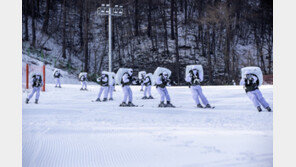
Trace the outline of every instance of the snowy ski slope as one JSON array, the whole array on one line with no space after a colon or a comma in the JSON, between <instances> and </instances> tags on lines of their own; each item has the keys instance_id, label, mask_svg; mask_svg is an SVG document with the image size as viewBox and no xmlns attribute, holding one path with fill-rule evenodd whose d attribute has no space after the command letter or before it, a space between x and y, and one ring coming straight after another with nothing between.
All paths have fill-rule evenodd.
<instances>
[{"instance_id":1,"label":"snowy ski slope","mask_svg":"<svg viewBox=\"0 0 296 167\"><path fill-rule=\"evenodd\" d=\"M150 100L141 100L143 93L138 86L132 87L134 95L134 103L145 107L131 108L123 108L117 107L123 98L121 87L116 87L114 94L115 101L103 102L90 102L96 99L100 86L93 85L89 86L89 91L80 91L80 85L70 84L63 84L61 89L55 87L51 84L47 84L47 91L41 93L39 104L34 104L32 99L29 104L23 103L22 120L22 159L24 167L102 167L106 166L127 167L182 167L273 167L273 113L264 112L258 113L249 100L241 86L204 86L203 91L212 105L216 106L216 109L196 109L188 87L168 87L173 103L178 108L157 108L159 101L159 96L154 86L152 92L156 99ZM272 107L273 99L273 86L262 86L260 90ZM23 102L27 94L23 93Z\"/></svg>"}]
</instances>

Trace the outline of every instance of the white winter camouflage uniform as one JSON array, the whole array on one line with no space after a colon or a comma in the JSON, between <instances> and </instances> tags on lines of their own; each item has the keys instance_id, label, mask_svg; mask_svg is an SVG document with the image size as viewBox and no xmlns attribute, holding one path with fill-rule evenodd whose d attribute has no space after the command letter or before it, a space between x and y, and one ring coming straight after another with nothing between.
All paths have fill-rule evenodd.
<instances>
[{"instance_id":1,"label":"white winter camouflage uniform","mask_svg":"<svg viewBox=\"0 0 296 167\"><path fill-rule=\"evenodd\" d=\"M33 75L32 78L32 87L33 89L31 93L28 97L28 101L32 98L35 93L36 93L35 98L36 101L38 101L40 96L40 90L43 85L43 83L41 75Z\"/></svg>"},{"instance_id":2,"label":"white winter camouflage uniform","mask_svg":"<svg viewBox=\"0 0 296 167\"><path fill-rule=\"evenodd\" d=\"M200 81L199 76L197 72L198 71L191 71L186 77L186 79L185 77L186 82L190 83L190 87L192 94L193 99L198 106L200 104L200 100L198 99L202 99L201 100L204 105L208 105L209 103L207 99L204 94L203 95L202 89L200 85L201 79Z\"/></svg>"},{"instance_id":3,"label":"white winter camouflage uniform","mask_svg":"<svg viewBox=\"0 0 296 167\"><path fill-rule=\"evenodd\" d=\"M126 72L122 77L122 88L124 93L124 97L122 102L125 102L125 104L128 98L128 102L132 102L133 98L132 91L130 87L130 86L132 83L132 79L131 75Z\"/></svg>"},{"instance_id":4,"label":"white winter camouflage uniform","mask_svg":"<svg viewBox=\"0 0 296 167\"><path fill-rule=\"evenodd\" d=\"M100 84L101 85L100 90L98 95L98 99L100 99L101 96L104 91L104 97L102 98L107 99L108 95L109 88L108 81L109 83L108 79L108 76L106 75L101 75L103 76L97 79L97 80Z\"/></svg>"},{"instance_id":5,"label":"white winter camouflage uniform","mask_svg":"<svg viewBox=\"0 0 296 167\"><path fill-rule=\"evenodd\" d=\"M145 78L143 82L143 83L145 86L144 93L144 97L148 96L146 95L148 94L150 98L151 94L151 83L152 85L151 81L152 83L150 76L145 76Z\"/></svg>"},{"instance_id":6,"label":"white winter camouflage uniform","mask_svg":"<svg viewBox=\"0 0 296 167\"><path fill-rule=\"evenodd\" d=\"M171 100L168 92L166 86L170 86L169 85L170 80L167 78L166 78L162 75L160 75L156 80L157 89L161 97L161 102L164 102L166 100L168 102L172 101Z\"/></svg>"},{"instance_id":7,"label":"white winter camouflage uniform","mask_svg":"<svg viewBox=\"0 0 296 167\"><path fill-rule=\"evenodd\" d=\"M85 75L83 75L78 79L80 79L82 87L80 88L83 89L87 89L87 79Z\"/></svg>"},{"instance_id":8,"label":"white winter camouflage uniform","mask_svg":"<svg viewBox=\"0 0 296 167\"><path fill-rule=\"evenodd\" d=\"M259 86L259 82L258 77L252 74L250 77L242 78L240 82L240 85L243 85L247 94L247 95L249 98L253 103L256 108L260 107L260 103L264 108L269 108L269 105L263 96L258 87Z\"/></svg>"},{"instance_id":9,"label":"white winter camouflage uniform","mask_svg":"<svg viewBox=\"0 0 296 167\"><path fill-rule=\"evenodd\" d=\"M59 86L60 88L61 86L60 77L62 77L62 76L59 70L57 70L56 72L55 70L54 77L54 78L56 82L55 87Z\"/></svg>"},{"instance_id":10,"label":"white winter camouflage uniform","mask_svg":"<svg viewBox=\"0 0 296 167\"><path fill-rule=\"evenodd\" d=\"M112 76L110 79L109 92L109 99L113 99L113 94L115 86L115 80Z\"/></svg>"}]
</instances>

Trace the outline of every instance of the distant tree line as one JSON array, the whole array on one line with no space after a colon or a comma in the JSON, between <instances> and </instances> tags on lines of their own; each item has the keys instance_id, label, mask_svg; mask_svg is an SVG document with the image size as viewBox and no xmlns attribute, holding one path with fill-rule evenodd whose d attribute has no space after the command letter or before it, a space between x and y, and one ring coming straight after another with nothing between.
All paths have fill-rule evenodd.
<instances>
[{"instance_id":1,"label":"distant tree line","mask_svg":"<svg viewBox=\"0 0 296 167\"><path fill-rule=\"evenodd\" d=\"M273 74L273 0L267 0L111 0L112 5L118 4L124 6L124 15L119 17L113 17L113 25L112 29L113 35L113 71L121 67L130 67L137 71L145 70L151 73L158 66L168 67L173 73L172 78L177 84L184 85L184 72L187 64L202 64L204 68L206 84L231 84L233 80L238 82L240 75L240 68L244 66L260 66L264 74ZM73 58L78 58L82 62L83 69L78 69L94 74L98 74L103 70L107 70L108 52L108 17L96 15L96 9L103 3L108 4L110 0L22 0L23 12L23 41L29 42L32 48L48 51L47 46L48 39L54 39L61 47L60 54L62 58L59 60L73 67ZM38 36L38 32L42 34Z\"/></svg>"}]
</instances>

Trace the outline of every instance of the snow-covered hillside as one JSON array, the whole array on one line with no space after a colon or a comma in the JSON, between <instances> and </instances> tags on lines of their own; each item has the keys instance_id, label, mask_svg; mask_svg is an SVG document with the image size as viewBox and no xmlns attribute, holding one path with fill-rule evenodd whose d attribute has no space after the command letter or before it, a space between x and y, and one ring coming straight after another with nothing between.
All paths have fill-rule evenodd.
<instances>
[{"instance_id":1,"label":"snow-covered hillside","mask_svg":"<svg viewBox=\"0 0 296 167\"><path fill-rule=\"evenodd\" d=\"M29 64L30 74L29 73L30 77L34 72L40 72L38 73L42 74L42 67L44 63L33 57L28 56L28 55L23 53L22 56L22 84L24 89L26 87L24 87L26 80L26 64ZM79 80L78 79L78 74L77 76L74 74L69 74L67 71L61 70L60 71L63 76L61 79L61 82L65 84L80 84ZM54 78L53 77L53 72L55 68L54 69L53 65L47 64L45 70L46 68L45 73L46 85L49 84L54 84L55 82ZM88 83L90 84L94 84L96 83L90 82ZM36 55L32 55L30 56L34 56Z\"/></svg>"},{"instance_id":2,"label":"snow-covered hillside","mask_svg":"<svg viewBox=\"0 0 296 167\"><path fill-rule=\"evenodd\" d=\"M24 167L34 166L51 167L61 166L66 167L81 166L96 167L107 166L134 167L145 166L162 167L166 166L207 167L273 167L273 113L267 112L258 113L246 95L241 86L207 86L203 87L204 92L212 105L216 106L216 109L196 109L188 87L169 87L168 90L172 98L172 102L178 108L158 108L159 96L155 88L151 90L156 99L146 100L141 99L143 93L138 86L133 86L134 98L134 103L145 107L131 108L118 108L123 96L121 87L116 87L114 94L115 101L102 102L100 103L90 101L96 99L99 87L95 85L89 86L89 91L80 91L80 85L72 84L62 85L62 88L54 88L54 84L48 84L47 91L41 93L39 105L32 102L28 104L23 103L22 120L22 158ZM273 86L262 86L261 90L267 101L273 105ZM23 102L27 94L23 93Z\"/></svg>"}]
</instances>

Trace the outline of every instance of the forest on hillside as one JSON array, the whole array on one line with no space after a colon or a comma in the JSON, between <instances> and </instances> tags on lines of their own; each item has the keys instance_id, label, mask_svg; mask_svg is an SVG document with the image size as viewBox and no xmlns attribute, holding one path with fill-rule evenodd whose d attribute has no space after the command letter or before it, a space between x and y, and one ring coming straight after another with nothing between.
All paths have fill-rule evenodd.
<instances>
[{"instance_id":1,"label":"forest on hillside","mask_svg":"<svg viewBox=\"0 0 296 167\"><path fill-rule=\"evenodd\" d=\"M41 53L45 57L55 57L55 66L75 73L86 71L94 78L104 70L108 70L108 16L97 15L97 8L103 4L119 5L123 6L123 15L112 17L112 29L113 71L117 71L121 67L131 67L135 72L145 70L152 73L158 66L169 68L173 73L171 79L179 85L185 84L184 77L186 64L202 64L205 72L205 84L213 85L220 84L232 84L233 80L238 82L240 75L240 68L247 66L259 66L265 74L273 74L273 0L268 0L109 0L22 0L22 30L23 50Z\"/></svg>"}]
</instances>

